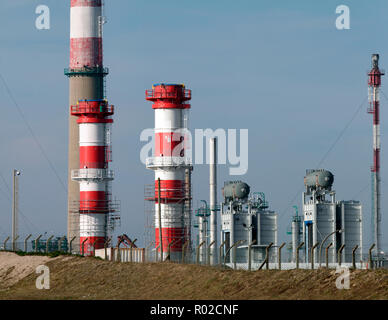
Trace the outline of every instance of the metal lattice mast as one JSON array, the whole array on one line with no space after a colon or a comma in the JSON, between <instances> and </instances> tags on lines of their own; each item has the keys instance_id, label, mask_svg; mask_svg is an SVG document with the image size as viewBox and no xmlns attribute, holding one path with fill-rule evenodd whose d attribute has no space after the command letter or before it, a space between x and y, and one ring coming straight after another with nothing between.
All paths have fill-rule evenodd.
<instances>
[{"instance_id":1,"label":"metal lattice mast","mask_svg":"<svg viewBox=\"0 0 388 320\"><path fill-rule=\"evenodd\" d=\"M380 225L381 221L380 204L380 130L379 107L380 103L379 96L379 89L381 85L381 76L385 74L379 68L378 61L379 63L379 54L372 54L372 68L368 75L368 88L369 104L368 113L373 114L373 166L371 167L372 177L372 214L374 227L373 232L374 241L376 245L376 251L378 255L381 251L381 236Z\"/></svg>"}]
</instances>

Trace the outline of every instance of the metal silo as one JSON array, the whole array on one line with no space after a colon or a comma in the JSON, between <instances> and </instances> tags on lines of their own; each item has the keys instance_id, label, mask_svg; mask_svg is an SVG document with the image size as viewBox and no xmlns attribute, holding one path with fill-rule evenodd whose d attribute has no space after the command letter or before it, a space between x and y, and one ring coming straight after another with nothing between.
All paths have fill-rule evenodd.
<instances>
[{"instance_id":1,"label":"metal silo","mask_svg":"<svg viewBox=\"0 0 388 320\"><path fill-rule=\"evenodd\" d=\"M346 244L342 254L342 261L347 262L352 262L352 249L358 244L358 248L356 252L355 258L358 263L362 257L362 204L358 201L341 201L337 203L337 217L340 222L341 220L341 228L343 231L340 236L341 238L341 244Z\"/></svg>"}]
</instances>

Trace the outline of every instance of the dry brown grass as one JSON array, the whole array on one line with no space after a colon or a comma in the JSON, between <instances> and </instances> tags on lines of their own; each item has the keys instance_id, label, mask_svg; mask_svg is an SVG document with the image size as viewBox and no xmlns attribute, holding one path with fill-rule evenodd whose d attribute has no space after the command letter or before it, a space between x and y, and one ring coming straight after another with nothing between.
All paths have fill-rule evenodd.
<instances>
[{"instance_id":1,"label":"dry brown grass","mask_svg":"<svg viewBox=\"0 0 388 320\"><path fill-rule=\"evenodd\" d=\"M47 261L46 265L50 267L51 286L50 290L39 290L34 286L37 275L33 273L25 277L12 286L0 290L0 299L153 299L191 299L195 300L226 299L377 299L388 299L388 270L367 271L363 270L358 270L351 272L350 284L351 288L347 290L337 290L335 283L337 276L334 270L292 270L288 271L264 270L254 272L225 270L202 266L167 263L155 263L137 264L108 262L92 258L61 257Z\"/></svg>"}]
</instances>

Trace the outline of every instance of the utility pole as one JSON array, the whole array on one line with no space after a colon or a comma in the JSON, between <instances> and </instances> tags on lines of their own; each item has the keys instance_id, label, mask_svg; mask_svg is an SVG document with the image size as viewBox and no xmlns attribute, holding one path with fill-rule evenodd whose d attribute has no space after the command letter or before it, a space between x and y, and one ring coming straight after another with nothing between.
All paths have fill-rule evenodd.
<instances>
[{"instance_id":1,"label":"utility pole","mask_svg":"<svg viewBox=\"0 0 388 320\"><path fill-rule=\"evenodd\" d=\"M18 236L18 177L22 173L18 170L14 169L13 172L13 187L12 208L12 250L16 252L16 242L15 242Z\"/></svg>"}]
</instances>

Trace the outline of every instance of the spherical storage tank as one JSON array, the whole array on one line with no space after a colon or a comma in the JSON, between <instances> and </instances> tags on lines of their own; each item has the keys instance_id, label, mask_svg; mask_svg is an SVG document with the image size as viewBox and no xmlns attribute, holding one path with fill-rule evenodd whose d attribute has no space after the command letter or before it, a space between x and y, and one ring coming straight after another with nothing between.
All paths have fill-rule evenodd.
<instances>
[{"instance_id":1,"label":"spherical storage tank","mask_svg":"<svg viewBox=\"0 0 388 320\"><path fill-rule=\"evenodd\" d=\"M249 185L241 181L230 181L225 183L223 189L222 187L222 191L225 201L227 202L233 199L246 199L250 193L250 189Z\"/></svg>"},{"instance_id":2,"label":"spherical storage tank","mask_svg":"<svg viewBox=\"0 0 388 320\"><path fill-rule=\"evenodd\" d=\"M316 170L307 174L304 178L304 182L307 187L321 187L327 189L331 187L334 181L334 176L330 171L324 170Z\"/></svg>"}]
</instances>

